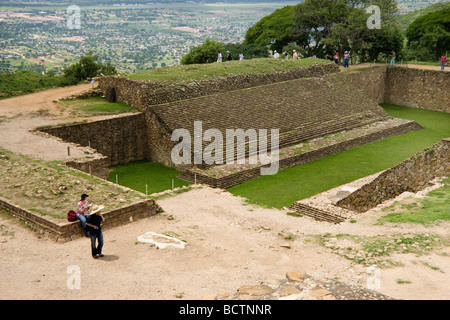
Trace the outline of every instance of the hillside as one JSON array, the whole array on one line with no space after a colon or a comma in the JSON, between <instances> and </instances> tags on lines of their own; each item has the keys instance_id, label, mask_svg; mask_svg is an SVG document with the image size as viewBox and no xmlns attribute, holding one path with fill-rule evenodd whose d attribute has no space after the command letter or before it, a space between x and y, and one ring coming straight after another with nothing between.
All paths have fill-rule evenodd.
<instances>
[{"instance_id":1,"label":"hillside","mask_svg":"<svg viewBox=\"0 0 450 320\"><path fill-rule=\"evenodd\" d=\"M402 32L405 33L409 25L413 22L418 18L430 13L440 10L448 8L450 8L450 2L447 2L443 3L437 3L423 9L414 11L406 14L404 14L398 17L399 26Z\"/></svg>"},{"instance_id":2,"label":"hillside","mask_svg":"<svg viewBox=\"0 0 450 320\"><path fill-rule=\"evenodd\" d=\"M448 2L448 0L397 0L400 15L401 14L405 14L427 8L429 6L438 3Z\"/></svg>"}]
</instances>

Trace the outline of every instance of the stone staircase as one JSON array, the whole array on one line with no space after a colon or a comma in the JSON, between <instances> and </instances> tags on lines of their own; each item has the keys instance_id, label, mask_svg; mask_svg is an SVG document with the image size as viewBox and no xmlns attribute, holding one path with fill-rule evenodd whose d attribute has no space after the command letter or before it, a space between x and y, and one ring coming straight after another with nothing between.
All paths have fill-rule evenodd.
<instances>
[{"instance_id":1,"label":"stone staircase","mask_svg":"<svg viewBox=\"0 0 450 320\"><path fill-rule=\"evenodd\" d=\"M288 208L296 213L306 216L310 217L318 221L322 221L331 223L338 224L345 221L346 219L336 214L332 213L313 207L303 204L299 202L296 202Z\"/></svg>"},{"instance_id":2,"label":"stone staircase","mask_svg":"<svg viewBox=\"0 0 450 320\"><path fill-rule=\"evenodd\" d=\"M194 137L194 121L201 121L203 133L209 129L216 129L221 131L224 143L227 129L242 129L245 133L250 129L266 129L269 134L271 129L278 129L280 135L279 144L280 148L316 138L351 129L388 118L388 116L382 108L359 91L351 90L350 86L338 86L321 78L304 78L278 83L217 94L163 104L149 107L150 111L156 114L162 125L172 131L178 129L187 129ZM246 141L245 157L249 157L249 147L250 141ZM234 146L234 160L237 160L237 146ZM209 168L208 164L201 164L199 168ZM203 149L211 143L203 142ZM270 150L270 136L268 136L268 147ZM225 145L223 162L231 159L225 159Z\"/></svg>"}]
</instances>

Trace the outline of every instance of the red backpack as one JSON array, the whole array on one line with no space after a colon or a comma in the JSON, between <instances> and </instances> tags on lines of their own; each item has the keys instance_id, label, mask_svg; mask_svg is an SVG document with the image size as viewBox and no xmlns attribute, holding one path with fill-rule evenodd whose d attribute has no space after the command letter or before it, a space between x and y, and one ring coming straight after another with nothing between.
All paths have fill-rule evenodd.
<instances>
[{"instance_id":1,"label":"red backpack","mask_svg":"<svg viewBox=\"0 0 450 320\"><path fill-rule=\"evenodd\" d=\"M67 215L67 217L68 221L73 222L77 220L76 216L76 212L72 210L70 210Z\"/></svg>"}]
</instances>

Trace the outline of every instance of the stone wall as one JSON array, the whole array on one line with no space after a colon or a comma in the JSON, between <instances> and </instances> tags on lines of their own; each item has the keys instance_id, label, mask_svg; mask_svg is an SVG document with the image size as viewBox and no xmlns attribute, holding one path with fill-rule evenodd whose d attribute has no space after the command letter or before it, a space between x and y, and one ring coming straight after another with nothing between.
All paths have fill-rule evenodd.
<instances>
[{"instance_id":1,"label":"stone wall","mask_svg":"<svg viewBox=\"0 0 450 320\"><path fill-rule=\"evenodd\" d=\"M352 71L338 73L325 76L326 79L335 83L340 82L344 82L348 84L351 88L357 88L361 90L370 98L374 101L379 104L384 102L385 93L386 73L387 67L369 67L371 68L359 69Z\"/></svg>"},{"instance_id":2,"label":"stone wall","mask_svg":"<svg viewBox=\"0 0 450 320\"><path fill-rule=\"evenodd\" d=\"M219 77L213 80L193 81L183 84L178 84L165 81L140 81L132 80L118 76L111 76L98 78L99 86L105 95L108 88L115 88L117 101L134 106L143 110L146 106L162 104L174 101L194 98L220 92L224 92L253 87L300 78L309 77L320 77L326 74L339 72L338 67L334 64L330 64L302 67L290 71L284 72L269 73L260 75L250 74L242 74Z\"/></svg>"},{"instance_id":3,"label":"stone wall","mask_svg":"<svg viewBox=\"0 0 450 320\"><path fill-rule=\"evenodd\" d=\"M337 202L338 206L358 212L364 212L382 203L387 200L392 199L404 192L416 192L425 188L428 182L437 177L450 176L450 138L447 138L413 156L390 169L383 172L375 179L371 182L365 185L345 198Z\"/></svg>"},{"instance_id":4,"label":"stone wall","mask_svg":"<svg viewBox=\"0 0 450 320\"><path fill-rule=\"evenodd\" d=\"M172 162L171 155L172 150L178 142L171 141L172 130L168 128L158 115L150 110L145 111L145 118L147 125L148 136L150 137L147 141L146 157L150 160L162 164L165 166L174 168L178 170L188 170L192 165L176 165Z\"/></svg>"},{"instance_id":5,"label":"stone wall","mask_svg":"<svg viewBox=\"0 0 450 320\"><path fill-rule=\"evenodd\" d=\"M108 180L109 178L109 173L111 165L109 157L103 156L99 158L87 158L71 160L64 163L65 165L78 170L85 172L103 179Z\"/></svg>"},{"instance_id":6,"label":"stone wall","mask_svg":"<svg viewBox=\"0 0 450 320\"><path fill-rule=\"evenodd\" d=\"M76 143L83 146L89 146L105 156L109 158L109 164L114 165L126 163L133 161L146 159L146 153L148 134L144 114L140 113L138 114L115 117L106 120L102 120L85 123L41 129L42 131L62 139L66 141ZM83 167L80 163L77 169Z\"/></svg>"},{"instance_id":7,"label":"stone wall","mask_svg":"<svg viewBox=\"0 0 450 320\"><path fill-rule=\"evenodd\" d=\"M450 72L413 69L397 67L388 67L386 75L384 103L393 104L416 108L420 108L450 113Z\"/></svg>"},{"instance_id":8,"label":"stone wall","mask_svg":"<svg viewBox=\"0 0 450 320\"><path fill-rule=\"evenodd\" d=\"M0 207L9 212L19 219L23 221L41 234L56 241L64 243L84 236L83 230L79 221L71 222L52 219L50 217L37 215L17 205L11 203L0 196ZM126 224L141 219L155 215L161 209L152 198L148 200L143 200L134 204L107 212L104 212L105 221L102 226L102 230L107 230L113 227Z\"/></svg>"}]
</instances>

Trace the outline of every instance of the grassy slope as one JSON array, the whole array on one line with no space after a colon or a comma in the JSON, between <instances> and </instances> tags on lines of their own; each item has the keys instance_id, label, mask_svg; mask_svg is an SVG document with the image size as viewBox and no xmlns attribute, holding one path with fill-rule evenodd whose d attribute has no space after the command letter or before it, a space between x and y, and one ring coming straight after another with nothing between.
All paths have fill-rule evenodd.
<instances>
[{"instance_id":1,"label":"grassy slope","mask_svg":"<svg viewBox=\"0 0 450 320\"><path fill-rule=\"evenodd\" d=\"M332 62L320 59L310 58L300 59L296 61L290 60L263 58L240 61L236 60L228 62L204 64L184 65L162 68L158 68L142 72L129 75L129 79L148 81L152 80L157 81L166 80L172 82L185 82L189 81L213 79L222 76L237 74L263 74L286 71L300 67L321 64L328 64Z\"/></svg>"},{"instance_id":2,"label":"grassy slope","mask_svg":"<svg viewBox=\"0 0 450 320\"><path fill-rule=\"evenodd\" d=\"M10 74L0 74L0 93L4 94L5 97L34 92L39 90L52 88L60 85L59 78L52 76L48 76L24 70L22 71Z\"/></svg>"},{"instance_id":3,"label":"grassy slope","mask_svg":"<svg viewBox=\"0 0 450 320\"><path fill-rule=\"evenodd\" d=\"M404 33L405 33L409 25L415 20L420 17L429 13L447 8L450 8L450 2L445 2L443 3L437 3L429 6L423 9L414 11L407 14L401 15L397 18L399 20L397 20L399 24L400 30Z\"/></svg>"},{"instance_id":4,"label":"grassy slope","mask_svg":"<svg viewBox=\"0 0 450 320\"><path fill-rule=\"evenodd\" d=\"M264 176L229 189L231 193L245 197L252 203L279 208L290 205L294 202L388 168L400 162L445 137L450 137L450 114L418 109L409 108L391 105L383 105L384 109L393 117L415 120L426 129L399 136L393 137L365 145L303 165L281 171L273 176Z\"/></svg>"}]
</instances>

